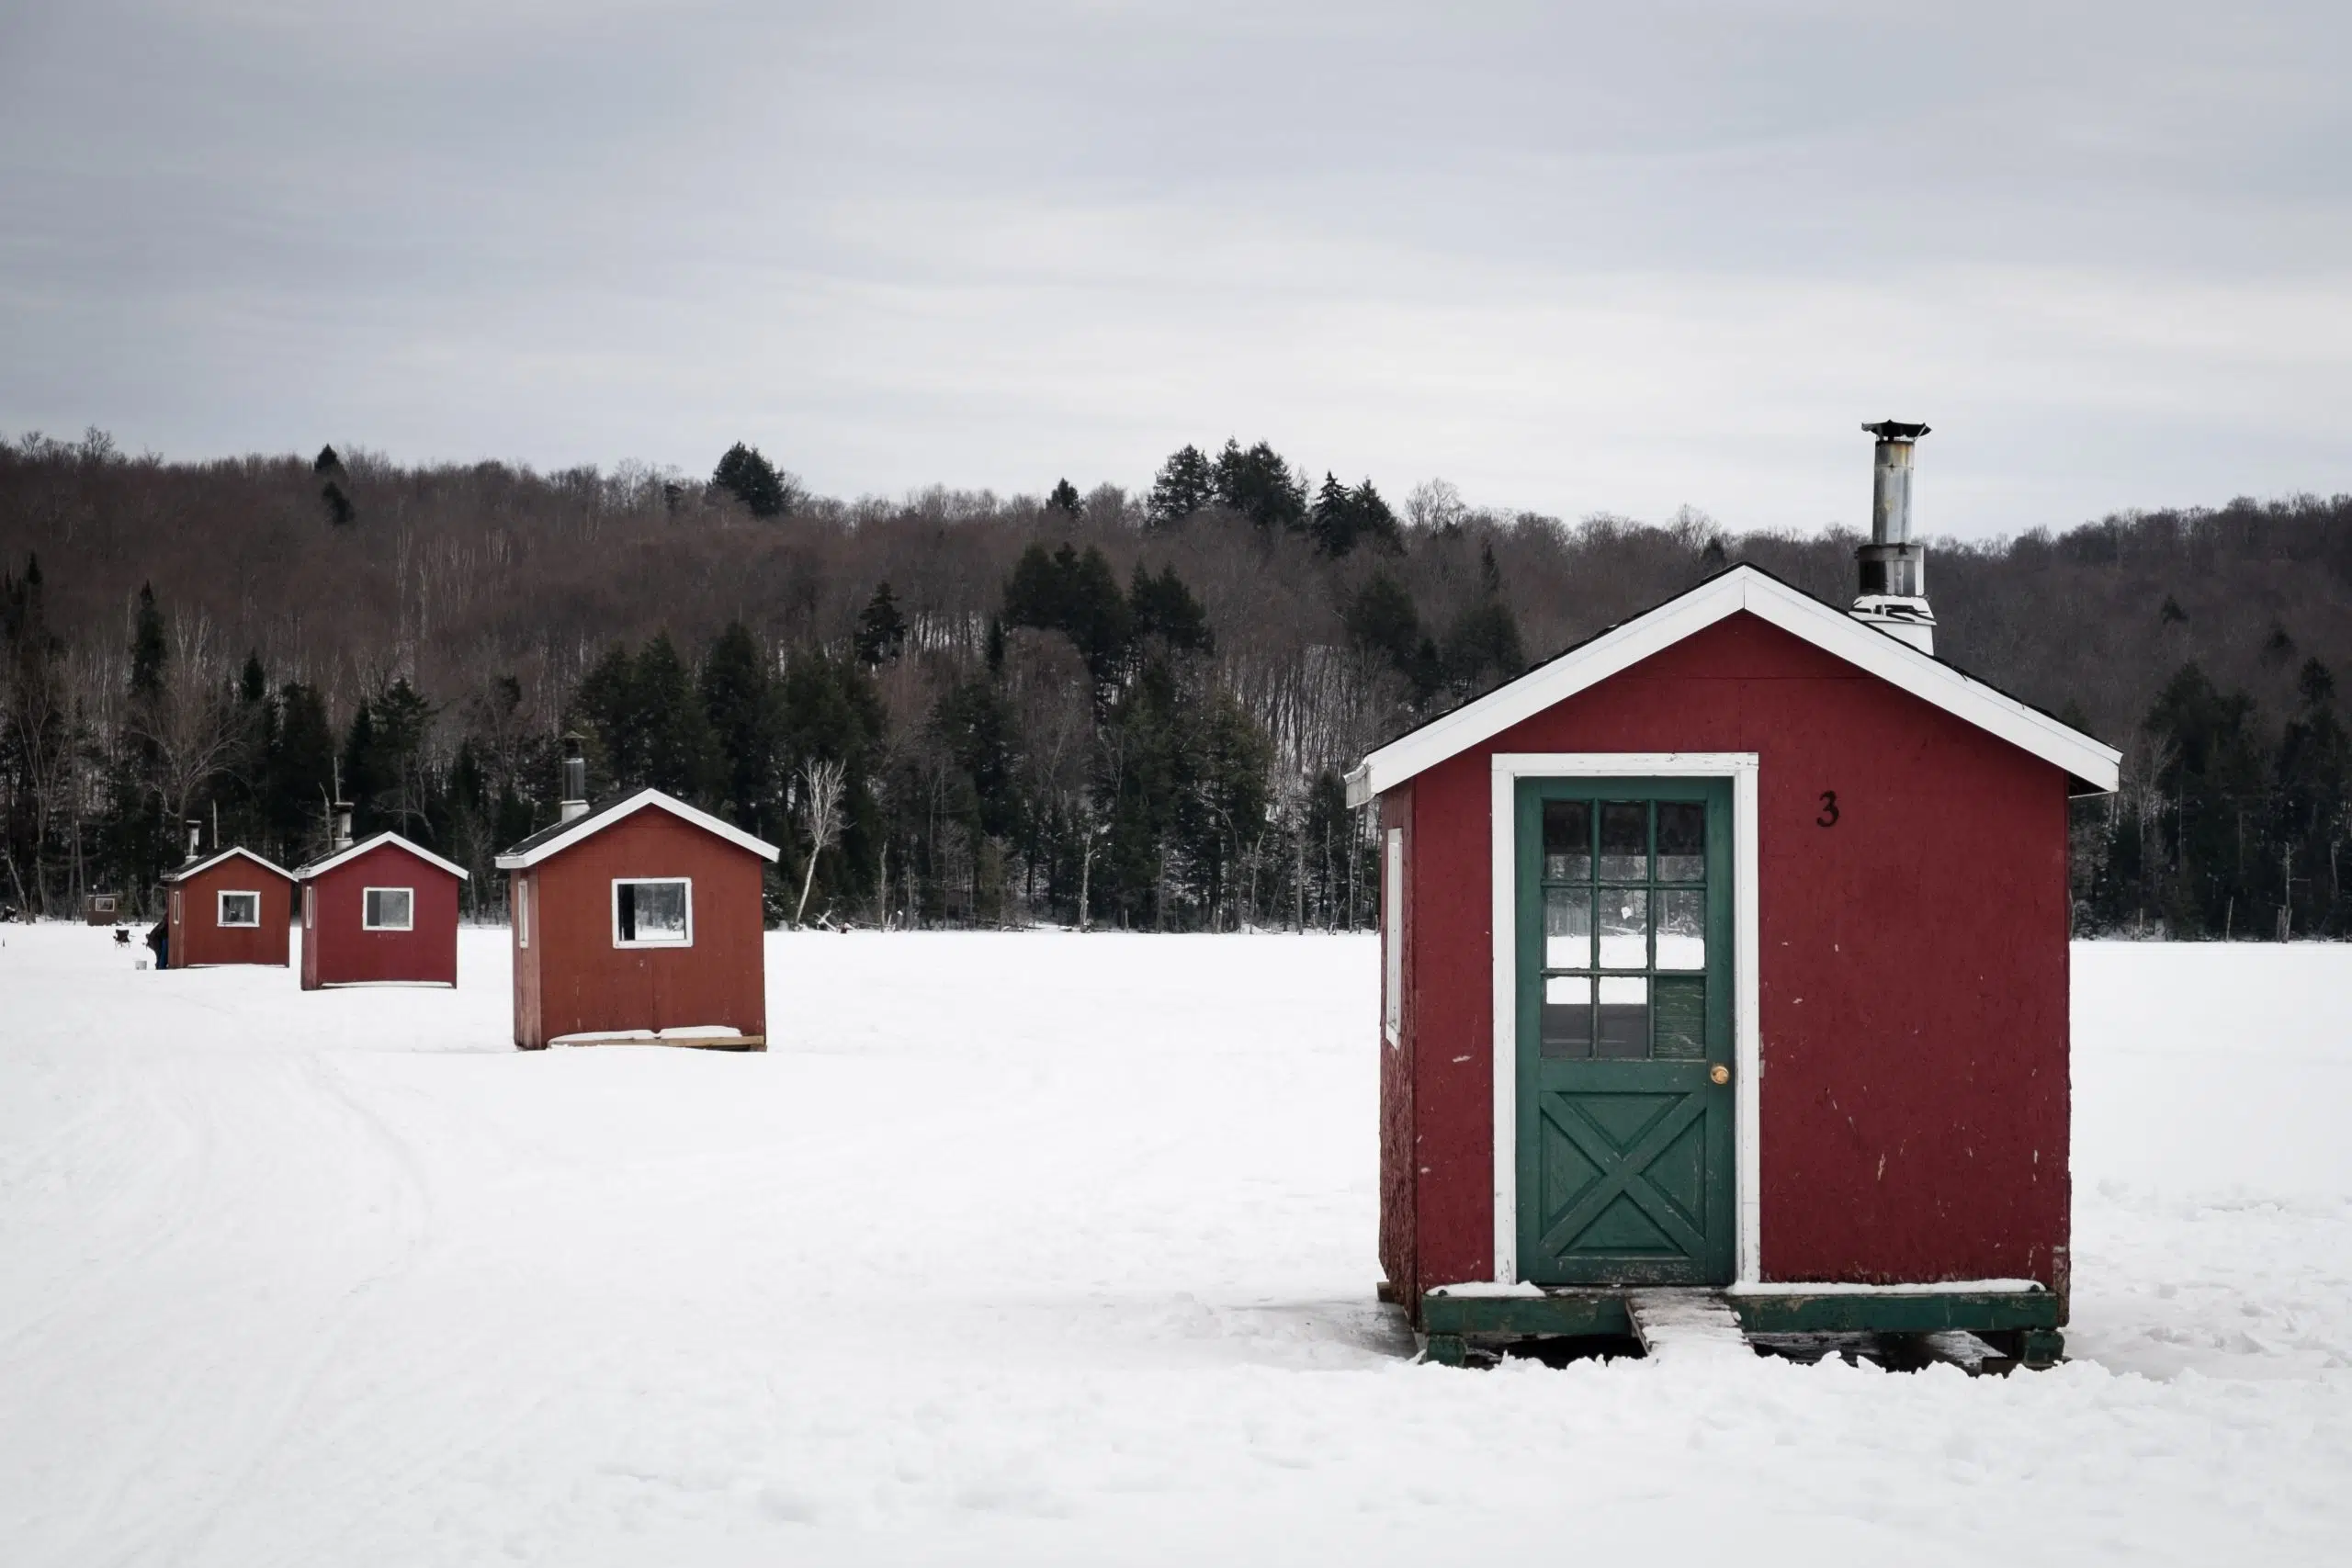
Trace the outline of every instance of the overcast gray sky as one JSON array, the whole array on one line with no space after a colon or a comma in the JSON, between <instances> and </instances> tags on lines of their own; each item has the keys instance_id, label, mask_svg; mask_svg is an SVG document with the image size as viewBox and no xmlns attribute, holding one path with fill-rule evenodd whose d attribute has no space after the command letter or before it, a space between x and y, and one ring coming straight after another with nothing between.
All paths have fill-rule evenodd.
<instances>
[{"instance_id":1,"label":"overcast gray sky","mask_svg":"<svg viewBox=\"0 0 2352 1568\"><path fill-rule=\"evenodd\" d=\"M0 1L0 431L110 429L123 446L184 458L357 443L401 460L651 461L705 473L729 441L748 439L823 492L1142 482L1175 445L1265 437L1312 473L1372 478L1393 498L1433 475L1491 504L1658 517L1687 502L1742 528L1867 521L1867 418L1928 419L1919 508L1931 531L1974 536L2074 523L2111 510L2352 486L2352 6L1612 4L1604 6L725 4L725 0Z\"/></svg>"}]
</instances>

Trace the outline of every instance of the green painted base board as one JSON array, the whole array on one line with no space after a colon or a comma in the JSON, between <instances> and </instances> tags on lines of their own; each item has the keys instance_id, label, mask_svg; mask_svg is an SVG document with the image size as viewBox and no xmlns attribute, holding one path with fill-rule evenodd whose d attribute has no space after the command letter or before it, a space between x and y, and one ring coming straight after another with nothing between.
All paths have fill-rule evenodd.
<instances>
[{"instance_id":1,"label":"green painted base board","mask_svg":"<svg viewBox=\"0 0 2352 1568\"><path fill-rule=\"evenodd\" d=\"M1928 1333L1950 1330L1992 1333L2055 1330L2060 1325L2060 1297L2048 1292L1954 1292L1948 1293L1774 1295L1725 1295L1749 1334L1858 1333ZM1622 1292L1563 1290L1534 1295L1423 1296L1419 1327L1432 1338L1506 1338L1524 1336L1626 1337L1634 1331Z\"/></svg>"}]
</instances>

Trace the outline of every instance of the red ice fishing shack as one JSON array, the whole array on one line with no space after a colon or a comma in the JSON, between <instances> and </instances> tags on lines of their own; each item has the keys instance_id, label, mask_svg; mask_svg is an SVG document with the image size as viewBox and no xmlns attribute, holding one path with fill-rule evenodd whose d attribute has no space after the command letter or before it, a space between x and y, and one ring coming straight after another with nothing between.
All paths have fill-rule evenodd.
<instances>
[{"instance_id":1,"label":"red ice fishing shack","mask_svg":"<svg viewBox=\"0 0 2352 1568\"><path fill-rule=\"evenodd\" d=\"M1377 804L1383 869L1380 1254L1386 1282L1440 1361L1523 1335L1647 1337L1653 1325L1697 1319L1747 1335L1975 1331L2031 1363L2057 1356L2069 1292L2069 799L2116 788L2117 751L1935 658L1921 546L1910 538L1910 459L1924 425L1867 425L1877 439L1872 542L1860 548L1860 593L1849 610L1823 603L1750 566L1737 566L1372 752L1348 780L1351 804Z\"/></svg>"},{"instance_id":2,"label":"red ice fishing shack","mask_svg":"<svg viewBox=\"0 0 2352 1568\"><path fill-rule=\"evenodd\" d=\"M301 983L304 989L374 984L456 986L459 893L469 873L390 830L353 844L347 807L336 811L335 846L326 857L299 869L293 874L300 889Z\"/></svg>"},{"instance_id":3,"label":"red ice fishing shack","mask_svg":"<svg viewBox=\"0 0 2352 1568\"><path fill-rule=\"evenodd\" d=\"M243 847L232 847L202 860L195 859L161 877L166 892L166 965L172 969L232 964L285 965L288 964L293 880L289 873Z\"/></svg>"},{"instance_id":4,"label":"red ice fishing shack","mask_svg":"<svg viewBox=\"0 0 2352 1568\"><path fill-rule=\"evenodd\" d=\"M510 874L515 1043L526 1050L565 1044L658 1043L741 1050L765 1049L763 871L778 857L777 848L658 790L646 788L591 809L584 797L584 766L576 752L564 761L565 795L559 822L518 842L495 863Z\"/></svg>"}]
</instances>

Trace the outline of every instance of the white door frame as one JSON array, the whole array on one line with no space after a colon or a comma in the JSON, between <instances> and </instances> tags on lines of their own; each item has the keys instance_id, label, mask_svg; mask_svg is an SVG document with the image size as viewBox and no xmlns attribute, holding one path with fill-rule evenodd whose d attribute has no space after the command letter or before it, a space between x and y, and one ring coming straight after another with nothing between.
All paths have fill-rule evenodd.
<instances>
[{"instance_id":1,"label":"white door frame","mask_svg":"<svg viewBox=\"0 0 2352 1568\"><path fill-rule=\"evenodd\" d=\"M1759 754L1752 752L1693 753L1493 753L1491 777L1493 1153L1495 1280L1505 1284L1516 1282L1517 1213L1516 784L1522 779L1600 777L1654 778L1728 778L1733 784L1734 1006L1736 1284L1753 1287L1760 1280L1760 1033L1758 1024L1760 950L1758 843Z\"/></svg>"}]
</instances>

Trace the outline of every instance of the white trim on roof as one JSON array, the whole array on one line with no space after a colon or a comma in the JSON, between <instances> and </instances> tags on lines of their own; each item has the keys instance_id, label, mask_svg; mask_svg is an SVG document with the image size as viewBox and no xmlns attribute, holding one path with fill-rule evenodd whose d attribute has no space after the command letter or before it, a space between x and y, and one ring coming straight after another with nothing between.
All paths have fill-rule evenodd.
<instances>
[{"instance_id":1,"label":"white trim on roof","mask_svg":"<svg viewBox=\"0 0 2352 1568\"><path fill-rule=\"evenodd\" d=\"M183 881L233 857L243 857L290 882L297 880L293 874L266 859L241 846L232 846L194 864L183 866L163 874L160 880L167 884Z\"/></svg>"},{"instance_id":2,"label":"white trim on roof","mask_svg":"<svg viewBox=\"0 0 2352 1568\"><path fill-rule=\"evenodd\" d=\"M2063 770L2099 794L2118 786L2120 752L1907 645L1744 564L1619 626L1371 753L1347 779L1349 804L1360 807L1419 774L1733 615L1744 610Z\"/></svg>"},{"instance_id":3,"label":"white trim on roof","mask_svg":"<svg viewBox=\"0 0 2352 1568\"><path fill-rule=\"evenodd\" d=\"M688 823L774 863L780 857L778 848L660 791L648 789L611 810L582 816L571 829L561 832L521 854L502 854L495 859L496 868L510 871L529 868L649 807L662 809Z\"/></svg>"},{"instance_id":4,"label":"white trim on roof","mask_svg":"<svg viewBox=\"0 0 2352 1568\"><path fill-rule=\"evenodd\" d=\"M299 869L294 874L298 881L305 881L323 874L380 846L394 845L463 880L470 880L469 871L424 849L393 831L385 831L352 847Z\"/></svg>"}]
</instances>

